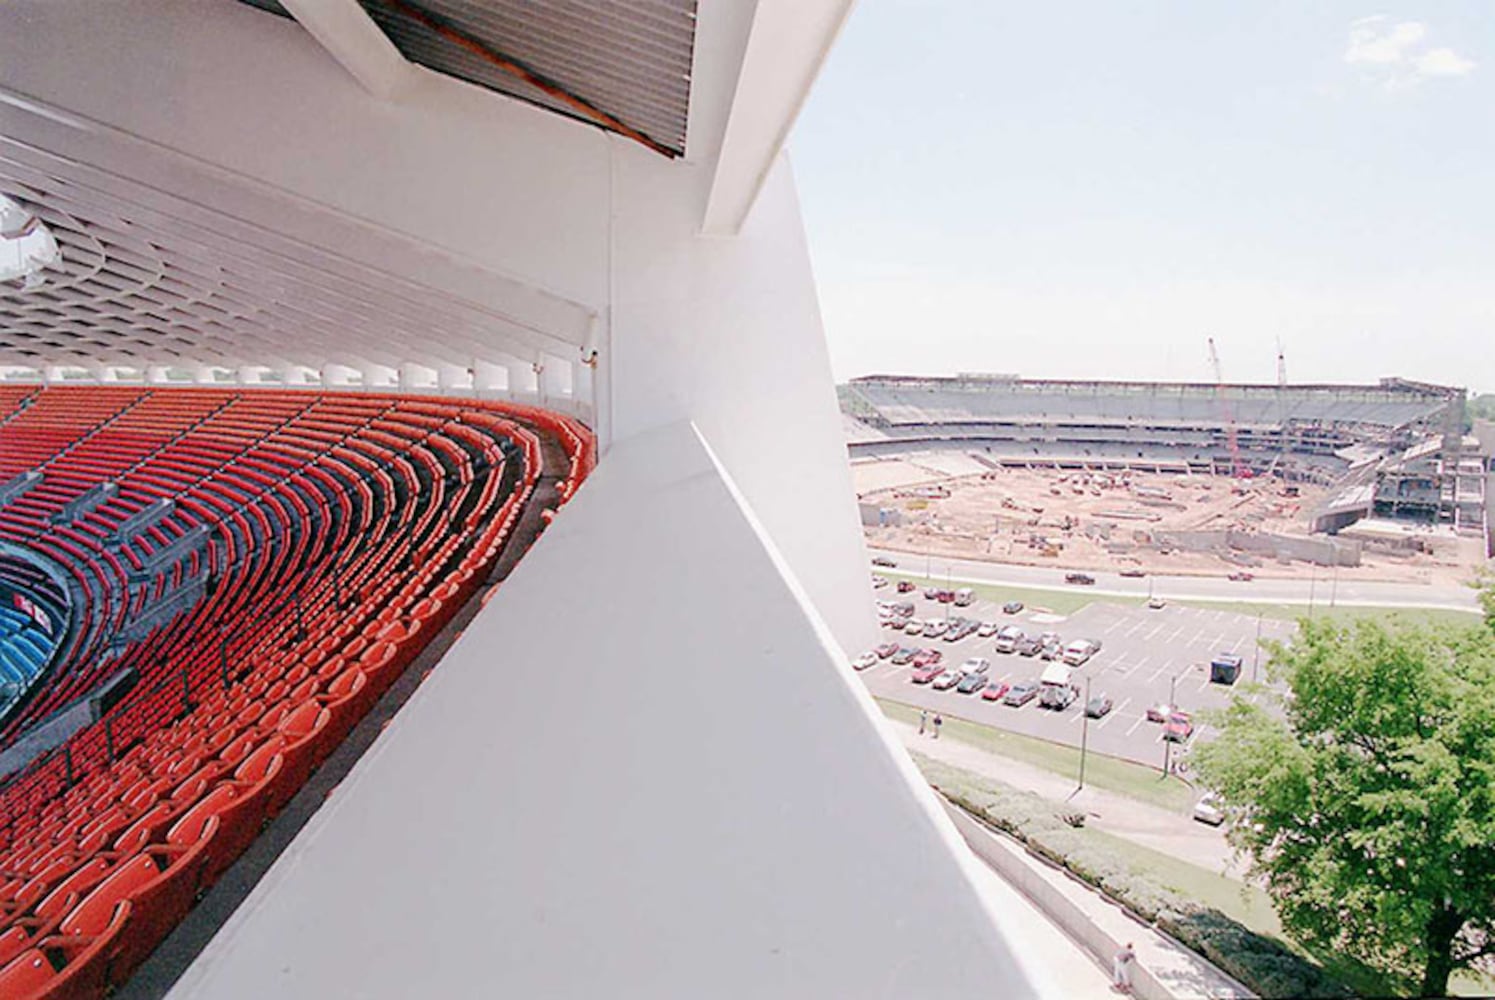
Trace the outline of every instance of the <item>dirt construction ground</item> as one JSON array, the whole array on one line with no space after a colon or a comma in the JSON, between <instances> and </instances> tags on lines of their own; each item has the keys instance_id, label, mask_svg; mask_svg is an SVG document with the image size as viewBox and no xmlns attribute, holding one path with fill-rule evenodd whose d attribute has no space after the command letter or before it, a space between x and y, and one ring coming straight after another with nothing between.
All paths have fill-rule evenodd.
<instances>
[{"instance_id":1,"label":"dirt construction ground","mask_svg":"<svg viewBox=\"0 0 1495 1000\"><path fill-rule=\"evenodd\" d=\"M1226 476L1132 471L1112 472L1026 468L968 471L958 468L958 456L932 456L928 461L915 454L904 458L852 463L853 481L861 501L899 512L901 524L865 527L868 543L883 548L1021 564L1086 569L1138 569L1148 573L1224 575L1242 568L1227 551L1164 551L1150 539L1153 532L1226 530L1308 537L1308 517L1328 496L1328 488L1297 483L1295 496L1277 479L1237 480ZM1478 540L1451 536L1436 554L1392 554L1367 547L1360 566L1340 569L1347 578L1449 584L1463 580L1483 560ZM1309 578L1315 571L1310 562L1268 559L1250 570L1260 576Z\"/></svg>"}]
</instances>

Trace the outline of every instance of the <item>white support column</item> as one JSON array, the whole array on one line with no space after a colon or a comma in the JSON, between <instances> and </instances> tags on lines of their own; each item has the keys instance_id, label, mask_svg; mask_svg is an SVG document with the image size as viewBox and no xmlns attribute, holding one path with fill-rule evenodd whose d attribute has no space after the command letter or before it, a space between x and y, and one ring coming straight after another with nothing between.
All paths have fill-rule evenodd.
<instances>
[{"instance_id":1,"label":"white support column","mask_svg":"<svg viewBox=\"0 0 1495 1000\"><path fill-rule=\"evenodd\" d=\"M284 7L369 93L382 100L394 100L416 73L415 67L407 61L356 0L282 0Z\"/></svg>"}]
</instances>

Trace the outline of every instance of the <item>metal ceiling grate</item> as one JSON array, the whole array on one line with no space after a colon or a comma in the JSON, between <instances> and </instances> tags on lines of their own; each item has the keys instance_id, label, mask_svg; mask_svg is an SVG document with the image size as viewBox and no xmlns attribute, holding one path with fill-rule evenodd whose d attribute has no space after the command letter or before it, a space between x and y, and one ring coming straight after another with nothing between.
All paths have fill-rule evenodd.
<instances>
[{"instance_id":1,"label":"metal ceiling grate","mask_svg":"<svg viewBox=\"0 0 1495 1000\"><path fill-rule=\"evenodd\" d=\"M675 155L684 155L697 0L421 0L413 4L436 20L624 123ZM359 1L407 59L429 68L581 120L591 120L558 98L503 70L380 0ZM278 0L242 0L254 6L286 15Z\"/></svg>"},{"instance_id":2,"label":"metal ceiling grate","mask_svg":"<svg viewBox=\"0 0 1495 1000\"><path fill-rule=\"evenodd\" d=\"M61 263L47 267L41 287L23 288L16 282L0 284L0 364L127 365L186 363L223 366L295 364L317 369L328 363L397 366L405 361L463 366L504 353L503 322L489 313L405 279L158 192L146 192L116 175L0 137L0 191L38 217L51 231L61 251Z\"/></svg>"}]
</instances>

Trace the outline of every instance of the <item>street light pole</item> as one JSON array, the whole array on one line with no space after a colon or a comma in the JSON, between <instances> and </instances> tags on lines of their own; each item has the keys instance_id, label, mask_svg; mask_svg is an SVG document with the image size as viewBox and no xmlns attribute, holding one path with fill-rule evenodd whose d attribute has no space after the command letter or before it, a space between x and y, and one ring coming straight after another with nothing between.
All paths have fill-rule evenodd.
<instances>
[{"instance_id":1,"label":"street light pole","mask_svg":"<svg viewBox=\"0 0 1495 1000\"><path fill-rule=\"evenodd\" d=\"M1167 726L1172 719L1165 717L1164 722L1163 741L1165 745L1165 760L1163 772L1164 780L1171 774L1171 750L1173 741L1167 738ZM1169 716L1177 709L1174 700L1176 692L1177 675L1170 677Z\"/></svg>"},{"instance_id":2,"label":"street light pole","mask_svg":"<svg viewBox=\"0 0 1495 1000\"><path fill-rule=\"evenodd\" d=\"M1312 617L1314 610L1314 604L1316 585L1316 576L1317 562L1311 562L1310 600L1309 601L1309 617Z\"/></svg>"},{"instance_id":3,"label":"street light pole","mask_svg":"<svg viewBox=\"0 0 1495 1000\"><path fill-rule=\"evenodd\" d=\"M1337 583L1339 564L1336 551L1333 556L1334 560L1332 581L1331 584L1331 594L1330 609L1334 608L1337 595Z\"/></svg>"},{"instance_id":4,"label":"street light pole","mask_svg":"<svg viewBox=\"0 0 1495 1000\"><path fill-rule=\"evenodd\" d=\"M1254 647L1252 682L1256 684L1258 677L1258 669L1260 649L1260 643L1262 623L1262 612L1259 608L1257 619L1256 632L1256 639Z\"/></svg>"},{"instance_id":5,"label":"street light pole","mask_svg":"<svg viewBox=\"0 0 1495 1000\"><path fill-rule=\"evenodd\" d=\"M1077 792L1084 789L1085 769L1088 746L1088 705L1090 701L1090 692L1091 678L1087 675L1085 689L1085 702L1082 708L1082 741Z\"/></svg>"}]
</instances>

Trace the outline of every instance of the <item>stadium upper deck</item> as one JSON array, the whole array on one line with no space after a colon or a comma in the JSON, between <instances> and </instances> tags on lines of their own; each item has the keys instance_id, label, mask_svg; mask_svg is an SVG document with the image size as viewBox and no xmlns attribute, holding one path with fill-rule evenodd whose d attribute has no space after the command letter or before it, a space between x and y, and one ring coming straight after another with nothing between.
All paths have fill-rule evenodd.
<instances>
[{"instance_id":1,"label":"stadium upper deck","mask_svg":"<svg viewBox=\"0 0 1495 1000\"><path fill-rule=\"evenodd\" d=\"M1190 383L1030 380L1002 377L909 378L894 376L870 376L852 380L847 386L848 410L876 426L901 429L937 425L1029 424L1151 426L1217 428L1232 420L1240 428L1270 429L1310 425L1357 430L1357 434L1388 437L1419 426L1441 428L1442 417L1458 390L1390 378L1377 385L1213 385Z\"/></svg>"}]
</instances>

